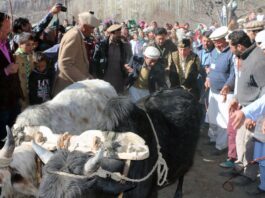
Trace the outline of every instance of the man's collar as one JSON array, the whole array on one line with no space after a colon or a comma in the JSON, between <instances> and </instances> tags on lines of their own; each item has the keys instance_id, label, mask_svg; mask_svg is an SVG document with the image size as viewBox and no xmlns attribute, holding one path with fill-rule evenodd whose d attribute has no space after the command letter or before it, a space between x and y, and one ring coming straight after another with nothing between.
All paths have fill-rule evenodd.
<instances>
[{"instance_id":1,"label":"man's collar","mask_svg":"<svg viewBox=\"0 0 265 198\"><path fill-rule=\"evenodd\" d=\"M229 50L230 48L230 46L228 45L221 51L224 52L225 52Z\"/></svg>"},{"instance_id":2,"label":"man's collar","mask_svg":"<svg viewBox=\"0 0 265 198\"><path fill-rule=\"evenodd\" d=\"M218 54L224 53L225 52L229 50L230 49L229 45L224 48L223 49L221 52L218 48L215 48Z\"/></svg>"},{"instance_id":3,"label":"man's collar","mask_svg":"<svg viewBox=\"0 0 265 198\"><path fill-rule=\"evenodd\" d=\"M87 39L86 38L82 32L79 28L77 28L80 33L83 40Z\"/></svg>"},{"instance_id":4,"label":"man's collar","mask_svg":"<svg viewBox=\"0 0 265 198\"><path fill-rule=\"evenodd\" d=\"M241 55L240 58L244 60L245 59L246 59L251 52L256 48L256 43L253 43L250 47L245 50Z\"/></svg>"}]
</instances>

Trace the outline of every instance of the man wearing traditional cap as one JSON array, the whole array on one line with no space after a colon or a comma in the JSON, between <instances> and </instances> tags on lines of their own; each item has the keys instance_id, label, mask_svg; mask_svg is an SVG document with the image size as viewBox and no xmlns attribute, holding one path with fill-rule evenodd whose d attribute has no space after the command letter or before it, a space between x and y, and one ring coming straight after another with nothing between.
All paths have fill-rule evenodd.
<instances>
[{"instance_id":1,"label":"man wearing traditional cap","mask_svg":"<svg viewBox=\"0 0 265 198\"><path fill-rule=\"evenodd\" d=\"M88 12L84 12L79 15L79 22L77 26L69 30L63 37L60 45L58 61L59 69L58 75L55 80L53 91L53 95L55 95L63 89L69 85L75 82L89 78L89 79L93 78L91 74L89 74L89 63L86 49L84 41L86 37L90 36L96 26L97 27L99 24L99 20L95 16Z\"/></svg>"},{"instance_id":2,"label":"man wearing traditional cap","mask_svg":"<svg viewBox=\"0 0 265 198\"><path fill-rule=\"evenodd\" d=\"M262 31L258 33L255 39L257 46L261 48L265 54L265 30L262 30Z\"/></svg>"},{"instance_id":3,"label":"man wearing traditional cap","mask_svg":"<svg viewBox=\"0 0 265 198\"><path fill-rule=\"evenodd\" d=\"M191 92L194 97L198 100L199 100L200 92L197 81L197 77L199 73L200 65L200 61L198 55L192 52L190 39L181 39L178 44L178 51L169 54L168 61L169 66L166 68L171 68L171 72L170 76L172 84L174 81L174 86L181 86ZM175 71L175 73L172 72Z\"/></svg>"},{"instance_id":4,"label":"man wearing traditional cap","mask_svg":"<svg viewBox=\"0 0 265 198\"><path fill-rule=\"evenodd\" d=\"M121 30L122 26L119 24L113 24L106 30L109 34L106 40L101 41L96 45L96 49L94 55L94 60L97 67L97 77L102 78L113 86L118 93L122 93L124 90L124 83L126 75L124 68L124 65L129 62L132 55L131 47L129 43L122 42L121 37Z\"/></svg>"},{"instance_id":5,"label":"man wearing traditional cap","mask_svg":"<svg viewBox=\"0 0 265 198\"><path fill-rule=\"evenodd\" d=\"M218 28L210 35L210 39L214 42L215 48L213 51L211 61L210 70L207 76L205 84L206 88L210 88L209 99L209 105L207 113L206 119L209 123L209 129L208 133L211 142L216 142L216 149L211 153L214 155L219 155L224 152L227 147L227 132L226 132L228 121L228 106L229 102L232 97L234 87L235 75L234 70L233 55L230 50L228 43L226 41L225 37L228 33L228 27L223 26Z\"/></svg>"},{"instance_id":6,"label":"man wearing traditional cap","mask_svg":"<svg viewBox=\"0 0 265 198\"><path fill-rule=\"evenodd\" d=\"M255 38L258 32L262 31L264 28L265 22L263 21L253 21L246 23L244 26L244 28L251 40L253 43L255 40Z\"/></svg>"},{"instance_id":7,"label":"man wearing traditional cap","mask_svg":"<svg viewBox=\"0 0 265 198\"><path fill-rule=\"evenodd\" d=\"M145 49L144 54L144 58L140 57L134 56L128 64L129 65L125 65L125 68L129 74L128 84L129 88L129 94L131 99L134 103L141 99L142 98L159 89L159 88L166 87L165 81L163 77L164 77L164 68L158 60L160 57L160 53L158 49L152 46L150 46Z\"/></svg>"}]
</instances>

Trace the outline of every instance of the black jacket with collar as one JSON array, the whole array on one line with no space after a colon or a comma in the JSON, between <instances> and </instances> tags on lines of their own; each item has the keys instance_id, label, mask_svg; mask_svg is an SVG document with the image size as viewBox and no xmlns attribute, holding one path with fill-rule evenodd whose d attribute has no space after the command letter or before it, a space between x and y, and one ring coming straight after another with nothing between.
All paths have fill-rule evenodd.
<instances>
[{"instance_id":1,"label":"black jacket with collar","mask_svg":"<svg viewBox=\"0 0 265 198\"><path fill-rule=\"evenodd\" d=\"M96 42L94 54L92 59L93 63L92 65L94 66L93 71L95 71L96 76L101 79L105 76L104 75L106 72L108 64L108 56L109 42L109 37L107 38L102 40L97 43ZM121 70L124 74L125 76L124 66L127 62L128 63L132 55L131 47L126 45L128 45L128 44L121 41L118 42L121 54L120 65Z\"/></svg>"},{"instance_id":2,"label":"black jacket with collar","mask_svg":"<svg viewBox=\"0 0 265 198\"><path fill-rule=\"evenodd\" d=\"M151 69L148 78L148 88L150 92L151 93L158 90L162 88L166 88L165 78L164 80L165 72L164 67L159 60ZM132 69L133 67L133 72L129 74L128 80L129 81L125 84L129 87L133 85L139 76L142 66L143 68L144 63L144 59L143 57L133 56L128 64Z\"/></svg>"},{"instance_id":3,"label":"black jacket with collar","mask_svg":"<svg viewBox=\"0 0 265 198\"><path fill-rule=\"evenodd\" d=\"M18 74L18 73L8 75L8 77L5 73L5 68L10 64L9 62L1 50L0 51L0 110L8 110L12 108L16 105L18 104L18 102L19 98L23 97L19 79ZM14 62L14 59L11 53L10 48L8 43L7 41L6 45L9 52L9 56L10 56L12 62Z\"/></svg>"}]
</instances>

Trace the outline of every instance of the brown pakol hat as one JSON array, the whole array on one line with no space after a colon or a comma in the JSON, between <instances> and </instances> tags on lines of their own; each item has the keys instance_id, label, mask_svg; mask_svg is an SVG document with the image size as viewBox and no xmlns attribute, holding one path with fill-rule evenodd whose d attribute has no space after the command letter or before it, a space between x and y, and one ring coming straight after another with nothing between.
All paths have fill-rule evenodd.
<instances>
[{"instance_id":1,"label":"brown pakol hat","mask_svg":"<svg viewBox=\"0 0 265 198\"><path fill-rule=\"evenodd\" d=\"M244 29L248 31L263 30L264 28L264 22L262 21L253 21L249 22L245 24L244 25Z\"/></svg>"},{"instance_id":2,"label":"brown pakol hat","mask_svg":"<svg viewBox=\"0 0 265 198\"><path fill-rule=\"evenodd\" d=\"M107 30L107 32L111 33L116 31L122 28L122 25L120 24L114 24L110 26Z\"/></svg>"}]
</instances>

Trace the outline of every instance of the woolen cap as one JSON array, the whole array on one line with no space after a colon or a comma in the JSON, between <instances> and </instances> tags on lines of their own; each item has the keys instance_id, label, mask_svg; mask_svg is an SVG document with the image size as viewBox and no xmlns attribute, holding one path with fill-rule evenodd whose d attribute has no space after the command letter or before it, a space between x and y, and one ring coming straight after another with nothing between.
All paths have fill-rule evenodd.
<instances>
[{"instance_id":1,"label":"woolen cap","mask_svg":"<svg viewBox=\"0 0 265 198\"><path fill-rule=\"evenodd\" d=\"M255 40L259 47L261 47L261 49L265 49L265 30L258 32L255 38Z\"/></svg>"},{"instance_id":2,"label":"woolen cap","mask_svg":"<svg viewBox=\"0 0 265 198\"><path fill-rule=\"evenodd\" d=\"M180 40L178 44L178 47L181 48L186 48L191 46L191 44L190 39L184 38Z\"/></svg>"},{"instance_id":3,"label":"woolen cap","mask_svg":"<svg viewBox=\"0 0 265 198\"><path fill-rule=\"evenodd\" d=\"M210 35L210 39L214 41L214 40L218 40L222 38L226 38L225 37L228 33L228 28L226 26L222 26L214 30L212 34Z\"/></svg>"},{"instance_id":4,"label":"woolen cap","mask_svg":"<svg viewBox=\"0 0 265 198\"><path fill-rule=\"evenodd\" d=\"M121 29L122 27L122 25L120 24L114 24L110 26L107 30L107 32L111 33Z\"/></svg>"},{"instance_id":5,"label":"woolen cap","mask_svg":"<svg viewBox=\"0 0 265 198\"><path fill-rule=\"evenodd\" d=\"M143 32L146 33L154 32L154 28L152 27L147 27L143 29Z\"/></svg>"},{"instance_id":6,"label":"woolen cap","mask_svg":"<svg viewBox=\"0 0 265 198\"><path fill-rule=\"evenodd\" d=\"M144 52L144 56L146 56L146 57L151 59L155 59L155 60L160 58L160 52L157 48L152 46L148 46L145 50Z\"/></svg>"},{"instance_id":7,"label":"woolen cap","mask_svg":"<svg viewBox=\"0 0 265 198\"><path fill-rule=\"evenodd\" d=\"M77 16L79 16L79 20L83 21L81 22L88 25L89 25L93 27L98 27L100 25L100 21L92 14L88 12L84 12L82 13L81 13Z\"/></svg>"},{"instance_id":8,"label":"woolen cap","mask_svg":"<svg viewBox=\"0 0 265 198\"><path fill-rule=\"evenodd\" d=\"M253 21L249 22L245 24L244 23L244 28L247 32L248 31L263 30L264 28L264 22L262 21Z\"/></svg>"}]
</instances>

